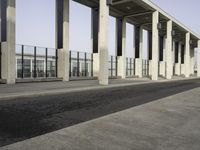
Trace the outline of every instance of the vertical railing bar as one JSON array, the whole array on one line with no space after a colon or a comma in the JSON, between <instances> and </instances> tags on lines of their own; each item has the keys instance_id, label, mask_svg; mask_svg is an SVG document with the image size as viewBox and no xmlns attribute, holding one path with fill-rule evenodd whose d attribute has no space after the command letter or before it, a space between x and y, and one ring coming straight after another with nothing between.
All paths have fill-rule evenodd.
<instances>
[{"instance_id":1,"label":"vertical railing bar","mask_svg":"<svg viewBox=\"0 0 200 150\"><path fill-rule=\"evenodd\" d=\"M2 62L2 46L0 41L0 79L2 79L2 70L1 66Z\"/></svg>"},{"instance_id":2,"label":"vertical railing bar","mask_svg":"<svg viewBox=\"0 0 200 150\"><path fill-rule=\"evenodd\" d=\"M36 51L37 49L35 45L34 50L34 77L35 79L37 75L36 74Z\"/></svg>"},{"instance_id":3,"label":"vertical railing bar","mask_svg":"<svg viewBox=\"0 0 200 150\"><path fill-rule=\"evenodd\" d=\"M56 77L58 77L58 49L55 49L56 57Z\"/></svg>"},{"instance_id":4,"label":"vertical railing bar","mask_svg":"<svg viewBox=\"0 0 200 150\"><path fill-rule=\"evenodd\" d=\"M77 74L78 78L80 76L80 72L79 69L80 69L79 66L80 68L79 61L79 52L77 52Z\"/></svg>"},{"instance_id":5,"label":"vertical railing bar","mask_svg":"<svg viewBox=\"0 0 200 150\"><path fill-rule=\"evenodd\" d=\"M91 55L91 77L93 77L93 52Z\"/></svg>"},{"instance_id":6,"label":"vertical railing bar","mask_svg":"<svg viewBox=\"0 0 200 150\"><path fill-rule=\"evenodd\" d=\"M46 78L48 77L48 72L47 74L48 68L47 70L48 64L47 66L48 60L48 48L44 49L46 50L45 57L45 66Z\"/></svg>"},{"instance_id":7,"label":"vertical railing bar","mask_svg":"<svg viewBox=\"0 0 200 150\"><path fill-rule=\"evenodd\" d=\"M22 69L21 74L22 72L21 77L23 80L24 76L24 45L22 45L21 48L22 58L21 56L22 65Z\"/></svg>"},{"instance_id":8,"label":"vertical railing bar","mask_svg":"<svg viewBox=\"0 0 200 150\"><path fill-rule=\"evenodd\" d=\"M113 75L113 56L111 56L111 78Z\"/></svg>"},{"instance_id":9,"label":"vertical railing bar","mask_svg":"<svg viewBox=\"0 0 200 150\"><path fill-rule=\"evenodd\" d=\"M116 59L115 66L116 64L115 68L116 74L116 78L118 75L118 57L116 55L115 59L116 57L115 61Z\"/></svg>"},{"instance_id":10,"label":"vertical railing bar","mask_svg":"<svg viewBox=\"0 0 200 150\"><path fill-rule=\"evenodd\" d=\"M70 50L69 53L69 75L71 78L72 74L72 66L71 68L72 62L71 63L72 60L72 55L71 57L72 52Z\"/></svg>"},{"instance_id":11,"label":"vertical railing bar","mask_svg":"<svg viewBox=\"0 0 200 150\"><path fill-rule=\"evenodd\" d=\"M85 72L85 78L87 75L86 69L87 59L87 53L85 51L85 58L84 62Z\"/></svg>"}]
</instances>

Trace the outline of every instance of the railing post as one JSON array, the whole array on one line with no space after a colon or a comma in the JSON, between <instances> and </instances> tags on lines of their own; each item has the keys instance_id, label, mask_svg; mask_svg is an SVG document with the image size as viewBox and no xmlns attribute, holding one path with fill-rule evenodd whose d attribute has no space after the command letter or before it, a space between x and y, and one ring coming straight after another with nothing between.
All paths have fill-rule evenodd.
<instances>
[{"instance_id":1,"label":"railing post","mask_svg":"<svg viewBox=\"0 0 200 150\"><path fill-rule=\"evenodd\" d=\"M88 68L86 66L87 62L86 64L87 60L87 53L85 52L84 67L85 67L85 78L87 75L86 69Z\"/></svg>"},{"instance_id":2,"label":"railing post","mask_svg":"<svg viewBox=\"0 0 200 150\"><path fill-rule=\"evenodd\" d=\"M2 70L1 66L2 64L2 54L1 41L0 43L0 79L2 79L2 72L1 74Z\"/></svg>"},{"instance_id":3,"label":"railing post","mask_svg":"<svg viewBox=\"0 0 200 150\"><path fill-rule=\"evenodd\" d=\"M55 49L56 60L55 64L56 62L56 77L58 77L58 49Z\"/></svg>"},{"instance_id":4,"label":"railing post","mask_svg":"<svg viewBox=\"0 0 200 150\"><path fill-rule=\"evenodd\" d=\"M128 58L126 58L126 76L128 76Z\"/></svg>"},{"instance_id":5,"label":"railing post","mask_svg":"<svg viewBox=\"0 0 200 150\"><path fill-rule=\"evenodd\" d=\"M91 77L93 77L93 52L91 55Z\"/></svg>"},{"instance_id":6,"label":"railing post","mask_svg":"<svg viewBox=\"0 0 200 150\"><path fill-rule=\"evenodd\" d=\"M24 78L24 45L22 45L21 48L22 58L21 56L22 68L21 74L22 72L21 78Z\"/></svg>"},{"instance_id":7,"label":"railing post","mask_svg":"<svg viewBox=\"0 0 200 150\"><path fill-rule=\"evenodd\" d=\"M116 71L115 69L116 73L116 78L118 75L118 57L116 55L115 60L115 66L116 64L115 68L116 66Z\"/></svg>"},{"instance_id":8,"label":"railing post","mask_svg":"<svg viewBox=\"0 0 200 150\"><path fill-rule=\"evenodd\" d=\"M38 48L34 47L34 78L38 77L37 76L36 71L36 63L37 65L36 60L36 49Z\"/></svg>"},{"instance_id":9,"label":"railing post","mask_svg":"<svg viewBox=\"0 0 200 150\"><path fill-rule=\"evenodd\" d=\"M79 52L77 52L77 74L78 78L80 75L80 71L79 68L80 70L79 59Z\"/></svg>"},{"instance_id":10,"label":"railing post","mask_svg":"<svg viewBox=\"0 0 200 150\"><path fill-rule=\"evenodd\" d=\"M70 50L69 55L69 74L70 78L72 75L71 62L72 59L71 54L72 52Z\"/></svg>"},{"instance_id":11,"label":"railing post","mask_svg":"<svg viewBox=\"0 0 200 150\"><path fill-rule=\"evenodd\" d=\"M45 66L46 78L48 77L48 72L47 74L48 68L47 70L48 64L47 66L48 60L48 48L46 48L45 59Z\"/></svg>"},{"instance_id":12,"label":"railing post","mask_svg":"<svg viewBox=\"0 0 200 150\"><path fill-rule=\"evenodd\" d=\"M111 78L113 75L113 56L111 56Z\"/></svg>"}]
</instances>

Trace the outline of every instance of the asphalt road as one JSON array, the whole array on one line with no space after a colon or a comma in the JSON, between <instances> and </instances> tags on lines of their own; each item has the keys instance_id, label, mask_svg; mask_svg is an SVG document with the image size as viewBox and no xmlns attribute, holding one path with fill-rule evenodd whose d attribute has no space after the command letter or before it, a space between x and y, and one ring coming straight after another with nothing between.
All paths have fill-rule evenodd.
<instances>
[{"instance_id":1,"label":"asphalt road","mask_svg":"<svg viewBox=\"0 0 200 150\"><path fill-rule=\"evenodd\" d=\"M59 95L34 97L24 98L20 98L9 100L4 100L0 101L0 147L40 135L47 133L73 125L79 123L86 121L129 108L140 105L166 97L172 95L186 91L200 86L199 79L193 79L195 80L177 81L161 83L156 83L137 85L116 88L108 89L94 90L81 92L77 92Z\"/></svg>"}]
</instances>

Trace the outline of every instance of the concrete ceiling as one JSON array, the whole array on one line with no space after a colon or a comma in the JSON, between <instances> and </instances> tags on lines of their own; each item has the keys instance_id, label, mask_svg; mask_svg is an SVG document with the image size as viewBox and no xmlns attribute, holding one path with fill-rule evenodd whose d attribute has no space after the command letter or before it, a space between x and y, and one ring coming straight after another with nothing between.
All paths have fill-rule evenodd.
<instances>
[{"instance_id":1,"label":"concrete ceiling","mask_svg":"<svg viewBox=\"0 0 200 150\"><path fill-rule=\"evenodd\" d=\"M110 7L110 15L117 18L120 17L126 17L128 22L134 25L139 26L143 26L143 28L149 31L153 30L152 29L152 12L153 12L157 10L159 11L159 20L160 22L162 27L159 33L160 33L161 37L166 35L166 24L168 20L173 19L173 29L175 32L175 36L173 37L175 41L180 41L184 43L185 41L185 34L190 31L187 30L185 26L184 27L177 21L163 11L151 2L148 0L113 0L112 4ZM99 6L99 0L73 0L75 1L88 6L89 7L94 8L98 8ZM195 34L191 33L192 46L196 47L197 46L197 42L200 38Z\"/></svg>"}]
</instances>

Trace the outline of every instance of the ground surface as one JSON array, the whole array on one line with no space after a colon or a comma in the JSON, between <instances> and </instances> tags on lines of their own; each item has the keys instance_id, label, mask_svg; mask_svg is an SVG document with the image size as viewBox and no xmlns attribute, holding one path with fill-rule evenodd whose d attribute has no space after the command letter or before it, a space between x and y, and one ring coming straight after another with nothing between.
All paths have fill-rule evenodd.
<instances>
[{"instance_id":1,"label":"ground surface","mask_svg":"<svg viewBox=\"0 0 200 150\"><path fill-rule=\"evenodd\" d=\"M109 89L102 89L47 96L33 97L9 100L0 100L0 146L3 146L61 129L66 128L67 131L60 131L60 133L53 133L57 135L63 135L63 132L67 134L63 140L66 149L86 149L104 149L109 144L109 149L136 149L140 150L150 149L154 150L162 145L167 149L177 149L183 143L187 144L185 147L193 150L200 149L200 134L200 130L198 125L200 122L200 88L200 82L198 78L193 80L168 82L162 83L153 83L121 87ZM101 117L107 115L109 118L104 118L81 125L70 127L70 126L93 119ZM37 146L45 145L44 143L40 145L36 139L35 149L45 149ZM54 135L48 135L52 138L58 137ZM177 139L177 145L172 142ZM115 116L109 115L118 112ZM188 150L183 147L179 150ZM55 138L52 143L57 142ZM11 147L11 149L18 149L15 147ZM77 148L72 146L77 144ZM20 150L23 148L18 145ZM63 146L60 142L59 146ZM29 145L34 149L33 145ZM94 147L86 147L90 145ZM47 145L46 149L50 149ZM44 142L44 137L41 137ZM141 105L141 107L134 107ZM127 111L119 113L124 110ZM113 135L115 132L117 135ZM8 147L3 149L9 149Z\"/></svg>"}]
</instances>

